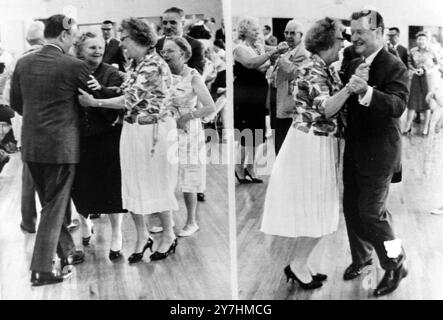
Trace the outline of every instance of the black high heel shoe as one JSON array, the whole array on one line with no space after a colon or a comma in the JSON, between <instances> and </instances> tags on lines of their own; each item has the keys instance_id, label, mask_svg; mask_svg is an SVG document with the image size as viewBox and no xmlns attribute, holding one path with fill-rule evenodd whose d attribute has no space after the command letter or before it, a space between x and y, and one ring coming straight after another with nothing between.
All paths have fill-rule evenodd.
<instances>
[{"instance_id":1,"label":"black high heel shoe","mask_svg":"<svg viewBox=\"0 0 443 320\"><path fill-rule=\"evenodd\" d=\"M154 242L152 238L149 238L147 242L143 248L142 252L136 253L131 254L131 255L128 259L129 263L135 263L141 261L143 257L145 251L149 248L152 253L152 247Z\"/></svg>"},{"instance_id":2,"label":"black high heel shoe","mask_svg":"<svg viewBox=\"0 0 443 320\"><path fill-rule=\"evenodd\" d=\"M236 171L235 174L235 176L238 181L240 184L244 184L251 183L251 181L245 178L241 179L238 175Z\"/></svg>"},{"instance_id":3,"label":"black high heel shoe","mask_svg":"<svg viewBox=\"0 0 443 320\"><path fill-rule=\"evenodd\" d=\"M168 250L166 252L162 253L158 251L155 251L152 255L151 253L150 260L153 261L160 260L164 259L168 257L170 253L175 253L176 248L178 244L178 241L176 237L175 239Z\"/></svg>"},{"instance_id":4,"label":"black high heel shoe","mask_svg":"<svg viewBox=\"0 0 443 320\"><path fill-rule=\"evenodd\" d=\"M318 273L313 275L312 274L312 278L313 280L321 282L327 280L327 275L325 274Z\"/></svg>"},{"instance_id":5,"label":"black high heel shoe","mask_svg":"<svg viewBox=\"0 0 443 320\"><path fill-rule=\"evenodd\" d=\"M299 283L300 287L306 290L310 290L318 288L322 286L322 282L318 281L313 279L311 282L307 283L302 282L292 271L290 267L290 265L289 265L284 268L284 272L286 276L287 280L288 283L290 279L292 282L296 281Z\"/></svg>"},{"instance_id":6,"label":"black high heel shoe","mask_svg":"<svg viewBox=\"0 0 443 320\"><path fill-rule=\"evenodd\" d=\"M409 129L409 130L402 132L402 135L407 136L411 135L411 132L412 128Z\"/></svg>"},{"instance_id":7,"label":"black high heel shoe","mask_svg":"<svg viewBox=\"0 0 443 320\"><path fill-rule=\"evenodd\" d=\"M87 237L82 237L82 242L83 246L89 246L92 235L93 233L94 235L94 228L92 225L91 230L91 235Z\"/></svg>"},{"instance_id":8,"label":"black high heel shoe","mask_svg":"<svg viewBox=\"0 0 443 320\"><path fill-rule=\"evenodd\" d=\"M120 250L116 251L110 250L109 253L109 259L112 261L114 261L121 258L122 256L122 255Z\"/></svg>"},{"instance_id":9,"label":"black high heel shoe","mask_svg":"<svg viewBox=\"0 0 443 320\"><path fill-rule=\"evenodd\" d=\"M244 169L245 177L248 176L249 176L252 181L252 183L263 183L263 180L261 179L256 178L252 177L252 176L246 168Z\"/></svg>"}]
</instances>

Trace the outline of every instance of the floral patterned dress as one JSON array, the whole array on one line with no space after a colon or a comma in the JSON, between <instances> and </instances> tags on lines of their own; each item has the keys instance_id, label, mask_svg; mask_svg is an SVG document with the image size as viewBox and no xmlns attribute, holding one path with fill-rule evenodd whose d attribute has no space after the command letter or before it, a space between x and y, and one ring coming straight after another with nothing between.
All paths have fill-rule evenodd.
<instances>
[{"instance_id":1,"label":"floral patterned dress","mask_svg":"<svg viewBox=\"0 0 443 320\"><path fill-rule=\"evenodd\" d=\"M178 204L174 193L177 182L178 161L177 156L177 135L176 124L171 107L171 98L172 76L167 63L153 50L145 56L137 65L133 63L122 86L124 92L126 109L120 143L120 156L122 175L122 193L123 207L136 214L148 214L171 210L178 210Z\"/></svg>"},{"instance_id":2,"label":"floral patterned dress","mask_svg":"<svg viewBox=\"0 0 443 320\"><path fill-rule=\"evenodd\" d=\"M180 191L192 193L204 192L206 185L206 158L205 137L201 122L201 119L193 119L187 123L187 130L179 130L178 141L179 149L178 153L179 159L179 170L178 187ZM192 85L192 79L195 77L201 77L197 70L185 66L184 75L173 75L172 106L176 109L180 116L196 110L197 102L197 97Z\"/></svg>"},{"instance_id":3,"label":"floral patterned dress","mask_svg":"<svg viewBox=\"0 0 443 320\"><path fill-rule=\"evenodd\" d=\"M273 167L266 195L261 230L268 234L289 237L320 237L333 232L338 229L339 207L339 193L337 176L338 162L338 148L337 137L338 129L336 116L327 120L325 116L325 101L341 89L341 83L337 73L334 69L328 67L319 56L314 54L301 66L299 74L292 84L294 88L293 94L296 105L296 112L293 117L293 123L284 141Z\"/></svg>"}]
</instances>

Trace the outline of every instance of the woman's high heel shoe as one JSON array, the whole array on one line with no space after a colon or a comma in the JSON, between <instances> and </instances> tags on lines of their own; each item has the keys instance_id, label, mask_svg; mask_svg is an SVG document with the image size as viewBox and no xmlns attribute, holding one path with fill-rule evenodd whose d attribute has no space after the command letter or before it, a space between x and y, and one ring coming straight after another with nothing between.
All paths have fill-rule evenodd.
<instances>
[{"instance_id":1,"label":"woman's high heel shoe","mask_svg":"<svg viewBox=\"0 0 443 320\"><path fill-rule=\"evenodd\" d=\"M110 250L109 255L109 259L112 261L114 261L121 258L122 256L121 252L120 250L116 251Z\"/></svg>"},{"instance_id":2,"label":"woman's high heel shoe","mask_svg":"<svg viewBox=\"0 0 443 320\"><path fill-rule=\"evenodd\" d=\"M150 257L150 259L151 261L160 260L164 259L168 257L170 253L175 253L176 248L178 244L178 241L176 237L175 239L168 250L166 252L162 253L158 251L155 251Z\"/></svg>"},{"instance_id":3,"label":"woman's high heel shoe","mask_svg":"<svg viewBox=\"0 0 443 320\"><path fill-rule=\"evenodd\" d=\"M245 178L240 178L237 173L238 172L235 172L235 176L236 178L240 184L244 184L251 183L251 181Z\"/></svg>"},{"instance_id":4,"label":"woman's high heel shoe","mask_svg":"<svg viewBox=\"0 0 443 320\"><path fill-rule=\"evenodd\" d=\"M302 282L292 271L289 265L284 268L284 272L286 276L287 280L287 282L290 280L292 280L292 282L296 281L299 283L300 287L306 290L310 290L318 288L322 286L322 282L318 281L313 279L311 282L307 283Z\"/></svg>"},{"instance_id":5,"label":"woman's high heel shoe","mask_svg":"<svg viewBox=\"0 0 443 320\"><path fill-rule=\"evenodd\" d=\"M412 134L411 133L412 128L408 128L410 129L403 132L402 131L402 135L408 136Z\"/></svg>"},{"instance_id":6,"label":"woman's high heel shoe","mask_svg":"<svg viewBox=\"0 0 443 320\"><path fill-rule=\"evenodd\" d=\"M82 242L83 246L89 246L92 235L93 233L94 235L94 228L92 225L91 230L90 235L91 233L91 235L87 237L82 237Z\"/></svg>"},{"instance_id":7,"label":"woman's high heel shoe","mask_svg":"<svg viewBox=\"0 0 443 320\"><path fill-rule=\"evenodd\" d=\"M316 281L320 281L321 282L327 280L327 275L325 274L318 273L313 275L312 274L312 279Z\"/></svg>"},{"instance_id":8,"label":"woman's high heel shoe","mask_svg":"<svg viewBox=\"0 0 443 320\"><path fill-rule=\"evenodd\" d=\"M252 176L246 168L244 169L245 177L248 176L249 176L252 181L252 183L263 183L263 180L261 179L256 178L252 177Z\"/></svg>"},{"instance_id":9,"label":"woman's high heel shoe","mask_svg":"<svg viewBox=\"0 0 443 320\"><path fill-rule=\"evenodd\" d=\"M135 263L141 261L143 257L145 251L149 248L152 253L152 247L154 242L152 238L149 238L147 242L143 248L142 252L136 253L131 254L131 255L128 259L129 263Z\"/></svg>"}]
</instances>

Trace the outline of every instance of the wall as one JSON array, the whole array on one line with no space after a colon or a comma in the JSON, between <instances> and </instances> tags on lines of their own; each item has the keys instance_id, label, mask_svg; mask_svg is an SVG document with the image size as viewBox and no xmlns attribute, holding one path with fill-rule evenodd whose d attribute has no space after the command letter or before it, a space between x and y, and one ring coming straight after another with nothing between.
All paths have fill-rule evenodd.
<instances>
[{"instance_id":1,"label":"wall","mask_svg":"<svg viewBox=\"0 0 443 320\"><path fill-rule=\"evenodd\" d=\"M396 26L400 28L401 32L401 42L407 45L407 33L409 25L439 26L443 26L443 1L439 0L281 0L277 1L261 0L232 0L232 12L237 16L241 16L246 15L260 17L260 21L267 21L270 17L295 18L307 26L316 20L328 16L344 19L348 19L351 13L362 9L366 6L371 6L378 10L384 16L386 27Z\"/></svg>"},{"instance_id":2,"label":"wall","mask_svg":"<svg viewBox=\"0 0 443 320\"><path fill-rule=\"evenodd\" d=\"M99 23L104 20L108 19L119 22L123 19L131 16L140 17L148 17L161 16L164 10L170 7L175 6L182 8L186 14L203 14L209 17L215 17L218 26L222 18L222 0L121 0L0 0L0 37L3 46L15 52L22 52L25 46L23 39L26 25L35 18L45 18L53 14L60 13L68 6L76 7L79 24L94 23Z\"/></svg>"}]
</instances>

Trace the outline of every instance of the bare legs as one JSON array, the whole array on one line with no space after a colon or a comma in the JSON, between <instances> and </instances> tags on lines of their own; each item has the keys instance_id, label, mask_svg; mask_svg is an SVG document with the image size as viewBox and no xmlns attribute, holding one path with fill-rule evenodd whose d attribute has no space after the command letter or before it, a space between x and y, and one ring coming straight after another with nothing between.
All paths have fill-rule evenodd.
<instances>
[{"instance_id":1,"label":"bare legs","mask_svg":"<svg viewBox=\"0 0 443 320\"><path fill-rule=\"evenodd\" d=\"M405 129L404 134L410 133L410 132L412 128L412 123L416 114L417 113L413 110L408 109L407 114L407 120ZM427 110L425 111L424 112L424 125L422 134L424 135L428 135L430 127L431 117L431 110Z\"/></svg>"},{"instance_id":2,"label":"bare legs","mask_svg":"<svg viewBox=\"0 0 443 320\"><path fill-rule=\"evenodd\" d=\"M159 245L157 249L158 252L162 253L167 252L169 248L170 248L176 237L174 233L173 226L172 212L170 211L165 211L160 213L159 214L159 215L163 229L162 237Z\"/></svg>"},{"instance_id":3,"label":"bare legs","mask_svg":"<svg viewBox=\"0 0 443 320\"><path fill-rule=\"evenodd\" d=\"M123 213L120 213L116 214L109 214L108 216L110 220L111 224L112 231L111 246L111 250L114 251L118 251L122 249L122 244L123 240L122 233L122 227Z\"/></svg>"},{"instance_id":4,"label":"bare legs","mask_svg":"<svg viewBox=\"0 0 443 320\"><path fill-rule=\"evenodd\" d=\"M186 224L182 230L178 233L178 236L183 237L189 236L193 234L199 229L196 216L197 214L197 193L183 192L185 203L187 210L187 219Z\"/></svg>"},{"instance_id":5,"label":"bare legs","mask_svg":"<svg viewBox=\"0 0 443 320\"><path fill-rule=\"evenodd\" d=\"M150 237L150 234L146 226L144 219L144 215L131 212L131 216L134 222L136 228L137 234L137 239L135 248L134 252L139 253L143 251L143 248Z\"/></svg>"},{"instance_id":6,"label":"bare legs","mask_svg":"<svg viewBox=\"0 0 443 320\"><path fill-rule=\"evenodd\" d=\"M315 270L310 269L309 264L309 259L313 251L319 242L323 238L298 237L300 238L296 238L296 248L294 253L294 257L290 264L291 269L302 282L307 283L312 282L312 274L316 274Z\"/></svg>"}]
</instances>

